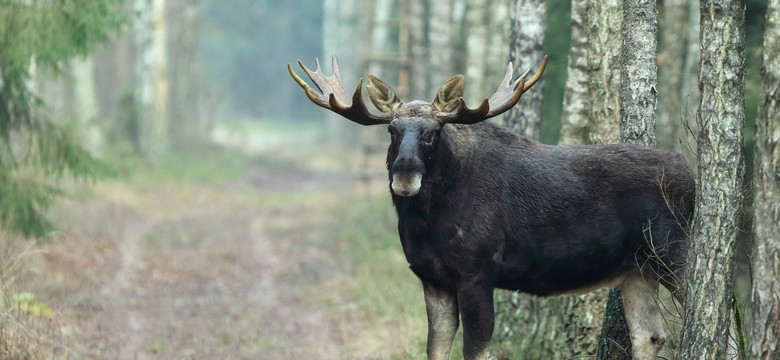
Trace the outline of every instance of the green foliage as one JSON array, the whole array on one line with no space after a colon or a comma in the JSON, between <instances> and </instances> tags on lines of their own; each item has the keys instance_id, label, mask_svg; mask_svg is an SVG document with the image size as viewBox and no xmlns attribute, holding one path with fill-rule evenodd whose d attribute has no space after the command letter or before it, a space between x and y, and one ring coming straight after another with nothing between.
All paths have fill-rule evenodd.
<instances>
[{"instance_id":1,"label":"green foliage","mask_svg":"<svg viewBox=\"0 0 780 360\"><path fill-rule=\"evenodd\" d=\"M37 96L32 86L35 73L60 74L63 66L73 57L88 54L98 43L107 39L109 32L118 28L127 19L119 7L121 0L70 0L56 1L33 0L29 1L0 1L0 96L0 229L30 237L42 237L54 228L45 218L43 212L60 192L53 182L65 175L81 180L97 178L111 173L110 169L79 146L77 140L68 129L48 117L45 106L46 100Z\"/></svg>"}]
</instances>

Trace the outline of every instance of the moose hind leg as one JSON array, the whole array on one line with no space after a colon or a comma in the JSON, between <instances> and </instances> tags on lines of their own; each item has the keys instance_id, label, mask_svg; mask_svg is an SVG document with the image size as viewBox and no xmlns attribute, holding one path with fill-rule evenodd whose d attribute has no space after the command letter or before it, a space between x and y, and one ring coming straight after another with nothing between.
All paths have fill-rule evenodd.
<instances>
[{"instance_id":1,"label":"moose hind leg","mask_svg":"<svg viewBox=\"0 0 780 360\"><path fill-rule=\"evenodd\" d=\"M664 344L666 337L661 313L657 297L659 284L656 280L643 276L638 270L628 274L620 287L623 297L624 308L632 345L633 358L639 360L654 359Z\"/></svg>"}]
</instances>

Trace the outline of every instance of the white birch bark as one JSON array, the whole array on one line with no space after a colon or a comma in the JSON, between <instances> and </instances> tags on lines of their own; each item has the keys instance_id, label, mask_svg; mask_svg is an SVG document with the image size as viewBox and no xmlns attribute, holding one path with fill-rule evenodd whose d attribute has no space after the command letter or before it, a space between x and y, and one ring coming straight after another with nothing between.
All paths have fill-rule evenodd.
<instances>
[{"instance_id":1,"label":"white birch bark","mask_svg":"<svg viewBox=\"0 0 780 360\"><path fill-rule=\"evenodd\" d=\"M588 60L590 72L589 92L590 96L590 123L589 142L596 144L607 144L619 142L620 104L619 98L620 74L621 27L623 15L622 1L616 0L588 0L587 16L588 20Z\"/></svg>"},{"instance_id":2,"label":"white birch bark","mask_svg":"<svg viewBox=\"0 0 780 360\"><path fill-rule=\"evenodd\" d=\"M745 45L744 32L744 1L702 0L701 5L701 73L699 79L701 94L698 118L699 129L698 146L698 177L696 193L696 207L693 221L692 244L688 257L687 287L684 308L684 317L678 359L723 359L727 354L733 285L734 254L744 196L742 186L744 169L742 147L745 115L744 110Z\"/></svg>"},{"instance_id":3,"label":"white birch bark","mask_svg":"<svg viewBox=\"0 0 780 360\"><path fill-rule=\"evenodd\" d=\"M544 37L546 17L545 0L512 0L510 4L510 21L511 25L509 47L509 60L512 64L516 76L529 69L533 72L540 64L544 56ZM523 95L516 106L506 113L503 117L503 124L518 133L537 139L539 138L542 113L542 98L544 83L544 77L531 90Z\"/></svg>"},{"instance_id":4,"label":"white birch bark","mask_svg":"<svg viewBox=\"0 0 780 360\"><path fill-rule=\"evenodd\" d=\"M167 35L164 0L136 0L134 4L137 15L134 28L135 32L138 56L136 91L136 102L139 107L141 134L140 142L142 151L153 160L157 160L168 150L168 125L167 120L168 90L166 41Z\"/></svg>"},{"instance_id":5,"label":"white birch bark","mask_svg":"<svg viewBox=\"0 0 780 360\"><path fill-rule=\"evenodd\" d=\"M422 99L430 97L429 92L428 70L430 61L428 51L426 31L426 23L427 19L426 2L418 0L410 0L408 3L409 46L409 51L410 61L409 65L410 71L410 89L409 99Z\"/></svg>"},{"instance_id":6,"label":"white birch bark","mask_svg":"<svg viewBox=\"0 0 780 360\"><path fill-rule=\"evenodd\" d=\"M428 36L430 44L430 86L434 91L440 87L451 77L455 75L455 63L454 59L456 55L455 48L456 32L455 34L454 0L439 0L431 3L430 10L429 29Z\"/></svg>"},{"instance_id":7,"label":"white birch bark","mask_svg":"<svg viewBox=\"0 0 780 360\"><path fill-rule=\"evenodd\" d=\"M680 150L680 137L682 126L682 87L684 66L689 33L688 0L665 0L663 4L660 31L660 54L658 62L658 71L659 75L658 84L658 103L656 135L659 146L663 148Z\"/></svg>"},{"instance_id":8,"label":"white birch bark","mask_svg":"<svg viewBox=\"0 0 780 360\"><path fill-rule=\"evenodd\" d=\"M464 90L466 102L470 106L475 106L481 102L485 97L489 96L488 86L486 84L485 72L487 60L486 54L489 41L488 30L489 19L488 18L488 6L489 2L486 0L472 0L468 5L466 12L466 82Z\"/></svg>"},{"instance_id":9,"label":"white birch bark","mask_svg":"<svg viewBox=\"0 0 780 360\"><path fill-rule=\"evenodd\" d=\"M103 130L99 116L99 110L95 85L94 64L92 55L87 57L74 59L71 63L71 72L73 77L74 107L76 117L80 125L81 136L83 141L82 146L95 156L99 156L104 146Z\"/></svg>"},{"instance_id":10,"label":"white birch bark","mask_svg":"<svg viewBox=\"0 0 780 360\"><path fill-rule=\"evenodd\" d=\"M587 0L572 0L571 16L572 18L571 43L568 56L567 77L564 94L560 136L559 142L565 144L586 144L588 140L588 122L590 107L590 101L588 97L588 85L589 81L588 64L587 6Z\"/></svg>"},{"instance_id":11,"label":"white birch bark","mask_svg":"<svg viewBox=\"0 0 780 360\"><path fill-rule=\"evenodd\" d=\"M760 110L755 138L756 144L755 173L754 180L755 188L753 228L754 244L752 255L752 299L753 323L751 337L751 353L755 359L768 360L780 358L780 58L776 55L780 53L780 0L769 0L764 33L763 64L763 79L764 99Z\"/></svg>"}]
</instances>

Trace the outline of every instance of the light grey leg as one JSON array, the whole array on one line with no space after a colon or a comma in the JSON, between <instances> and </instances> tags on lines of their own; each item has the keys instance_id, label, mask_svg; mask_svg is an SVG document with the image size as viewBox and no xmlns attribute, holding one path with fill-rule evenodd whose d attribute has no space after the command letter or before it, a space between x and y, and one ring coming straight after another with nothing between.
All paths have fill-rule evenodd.
<instances>
[{"instance_id":1,"label":"light grey leg","mask_svg":"<svg viewBox=\"0 0 780 360\"><path fill-rule=\"evenodd\" d=\"M637 270L628 274L620 287L622 292L625 312L631 338L633 358L639 360L647 360L654 359L662 347L666 339L666 335L657 296L659 283L653 279L644 276Z\"/></svg>"},{"instance_id":2,"label":"light grey leg","mask_svg":"<svg viewBox=\"0 0 780 360\"><path fill-rule=\"evenodd\" d=\"M423 286L428 322L428 332L427 353L429 360L449 360L453 341L459 325L459 317L457 296L455 292L439 288L429 284L423 281Z\"/></svg>"}]
</instances>

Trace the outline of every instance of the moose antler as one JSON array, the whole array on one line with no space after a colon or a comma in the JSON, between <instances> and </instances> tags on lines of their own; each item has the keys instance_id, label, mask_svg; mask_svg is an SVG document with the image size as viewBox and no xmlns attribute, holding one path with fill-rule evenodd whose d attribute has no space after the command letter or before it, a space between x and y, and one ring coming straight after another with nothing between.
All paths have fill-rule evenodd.
<instances>
[{"instance_id":1,"label":"moose antler","mask_svg":"<svg viewBox=\"0 0 780 360\"><path fill-rule=\"evenodd\" d=\"M293 78L304 90L309 99L317 105L330 110L352 121L362 125L367 125L388 124L392 119L390 114L373 114L369 112L364 103L362 97L362 78L358 81L356 89L352 97L348 97L341 78L337 59L335 55L332 58L332 76L326 76L322 70L318 59L316 62L316 68L314 72L309 69L299 60L298 63L311 80L317 87L319 91L312 89L300 76L299 77L288 63L288 71Z\"/></svg>"},{"instance_id":2,"label":"moose antler","mask_svg":"<svg viewBox=\"0 0 780 360\"><path fill-rule=\"evenodd\" d=\"M528 70L524 73L515 81L511 82L513 75L513 67L510 61L505 76L496 92L488 99L484 99L478 107L474 108L469 108L462 97L460 99L460 105L456 110L449 113L441 114L437 117L441 123L452 123L471 124L479 122L498 115L512 108L519 100L522 94L530 89L533 85L537 83L546 67L548 58L544 56L542 63L534 76L528 82L524 81L530 70Z\"/></svg>"}]
</instances>

